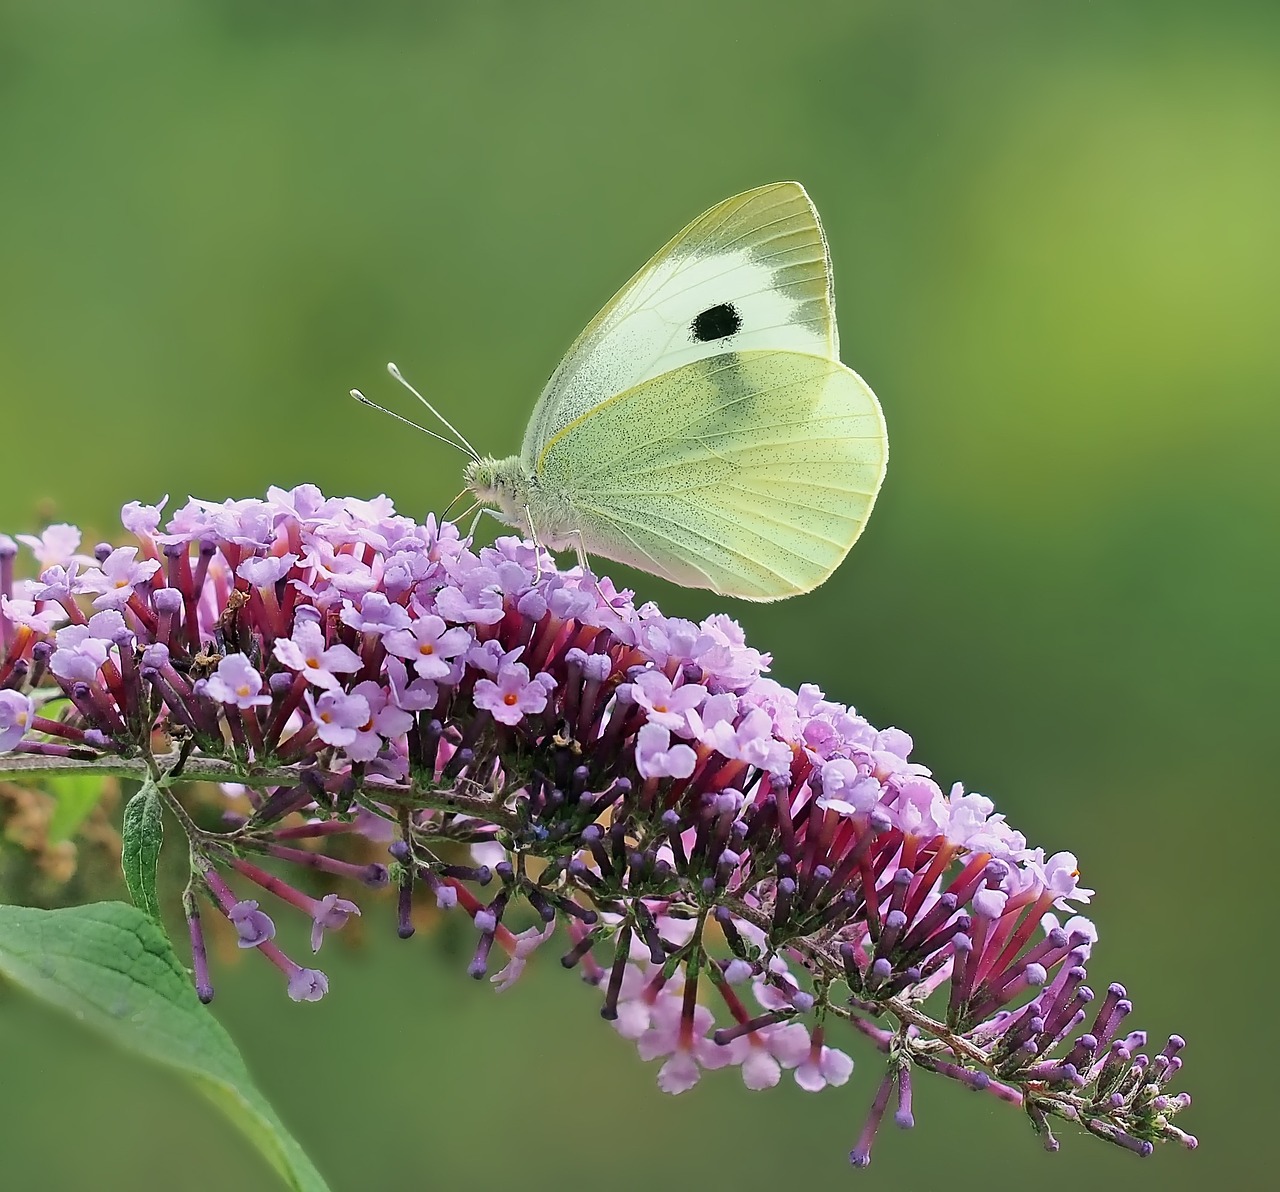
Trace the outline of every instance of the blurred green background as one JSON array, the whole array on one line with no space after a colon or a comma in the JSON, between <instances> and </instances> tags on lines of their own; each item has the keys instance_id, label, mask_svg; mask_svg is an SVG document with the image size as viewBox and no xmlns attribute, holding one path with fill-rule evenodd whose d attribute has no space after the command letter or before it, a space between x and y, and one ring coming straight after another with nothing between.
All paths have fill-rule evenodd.
<instances>
[{"instance_id":1,"label":"blurred green background","mask_svg":"<svg viewBox=\"0 0 1280 1192\"><path fill-rule=\"evenodd\" d=\"M391 906L367 907L362 946L325 948L333 992L321 1005L292 1005L267 964L220 965L216 1008L275 1104L337 1189L434 1186L647 1189L660 1179L744 1187L988 1187L996 1170L1033 1174L1039 1188L1269 1186L1265 1124L1275 1112L1274 950L1264 935L1277 822L1273 763L1276 682L1280 13L1274 4L762 2L532 3L7 0L0 8L0 345L0 526L11 532L66 518L108 538L124 500L261 495L269 484L319 483L328 493L391 494L406 512L440 509L459 487L460 457L350 402L348 387L399 403L382 364L393 358L486 451L514 451L542 380L595 309L681 224L730 193L782 177L803 180L822 212L834 256L845 357L881 395L893 440L889 479L866 535L832 581L808 599L733 608L784 683L817 682L879 723L906 727L937 777L989 793L1034 843L1078 853L1102 933L1091 982L1125 981L1152 1035L1183 1032L1197 1155L1166 1147L1145 1163L1070 1131L1050 1158L1010 1107L921 1078L914 1133L885 1128L868 1173L845 1163L878 1079L867 1047L849 1086L811 1098L792 1085L753 1095L723 1071L676 1100L597 1016L598 1000L544 952L523 984L502 998L466 979L461 937L394 939ZM269 1170L193 1093L8 989L0 990L0 1156L11 1187L272 1189ZM723 602L627 576L669 611L701 617Z\"/></svg>"}]
</instances>

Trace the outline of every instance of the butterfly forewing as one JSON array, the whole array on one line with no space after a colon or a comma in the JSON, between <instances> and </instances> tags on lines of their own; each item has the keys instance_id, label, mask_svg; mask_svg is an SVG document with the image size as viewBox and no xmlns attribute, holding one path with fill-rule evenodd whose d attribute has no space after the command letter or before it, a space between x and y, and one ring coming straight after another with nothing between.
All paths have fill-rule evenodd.
<instances>
[{"instance_id":1,"label":"butterfly forewing","mask_svg":"<svg viewBox=\"0 0 1280 1192\"><path fill-rule=\"evenodd\" d=\"M675 369L733 351L781 350L835 359L838 351L827 246L814 207L799 183L785 182L762 187L726 200L702 215L663 247L614 297L581 334L547 384L533 412L520 457L531 468L554 435L604 401Z\"/></svg>"},{"instance_id":2,"label":"butterfly forewing","mask_svg":"<svg viewBox=\"0 0 1280 1192\"><path fill-rule=\"evenodd\" d=\"M564 495L573 506L585 551L656 573L677 583L750 599L771 600L808 591L827 578L862 531L885 472L887 445L882 415L874 394L857 375L836 360L790 351L725 352L645 382L600 404L555 435L538 456L536 471L541 487Z\"/></svg>"}]
</instances>

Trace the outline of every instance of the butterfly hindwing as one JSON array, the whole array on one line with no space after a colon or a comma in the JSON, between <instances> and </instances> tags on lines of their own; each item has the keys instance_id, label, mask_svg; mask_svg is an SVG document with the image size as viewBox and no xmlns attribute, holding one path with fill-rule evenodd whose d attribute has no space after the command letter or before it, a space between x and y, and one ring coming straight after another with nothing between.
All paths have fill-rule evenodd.
<instances>
[{"instance_id":1,"label":"butterfly hindwing","mask_svg":"<svg viewBox=\"0 0 1280 1192\"><path fill-rule=\"evenodd\" d=\"M737 195L710 209L673 238L621 289L580 335L548 382L532 413L520 457L530 468L553 436L602 402L682 366L730 352L781 350L837 359L838 349L828 251L817 213L802 186L785 181Z\"/></svg>"},{"instance_id":2,"label":"butterfly hindwing","mask_svg":"<svg viewBox=\"0 0 1280 1192\"><path fill-rule=\"evenodd\" d=\"M884 475L888 449L882 415L874 394L856 374L834 359L790 351L743 351L697 361L644 382L600 404L553 436L535 461L539 484L570 499L585 551L661 575L677 583L750 599L771 600L811 590L835 569L863 528Z\"/></svg>"}]
</instances>

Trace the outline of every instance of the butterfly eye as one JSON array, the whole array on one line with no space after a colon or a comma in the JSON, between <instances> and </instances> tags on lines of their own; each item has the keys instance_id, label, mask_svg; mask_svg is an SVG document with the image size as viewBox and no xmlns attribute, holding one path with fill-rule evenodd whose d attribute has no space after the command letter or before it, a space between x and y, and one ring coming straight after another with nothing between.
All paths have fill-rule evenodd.
<instances>
[{"instance_id":1,"label":"butterfly eye","mask_svg":"<svg viewBox=\"0 0 1280 1192\"><path fill-rule=\"evenodd\" d=\"M696 342L709 342L729 337L742 327L742 319L737 309L732 304L722 303L704 310L695 317L691 325L692 338Z\"/></svg>"}]
</instances>

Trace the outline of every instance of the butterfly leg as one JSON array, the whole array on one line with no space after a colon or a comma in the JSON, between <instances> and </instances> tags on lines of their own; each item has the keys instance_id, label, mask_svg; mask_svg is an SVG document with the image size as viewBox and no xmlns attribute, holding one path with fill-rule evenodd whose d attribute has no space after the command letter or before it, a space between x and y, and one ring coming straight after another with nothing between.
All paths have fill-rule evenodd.
<instances>
[{"instance_id":1,"label":"butterfly leg","mask_svg":"<svg viewBox=\"0 0 1280 1192\"><path fill-rule=\"evenodd\" d=\"M597 595L604 603L608 604L608 599L602 590L593 570L579 531L573 529L569 534L575 539L575 551L579 565L585 574L590 577L595 588Z\"/></svg>"},{"instance_id":2,"label":"butterfly leg","mask_svg":"<svg viewBox=\"0 0 1280 1192\"><path fill-rule=\"evenodd\" d=\"M488 515L505 524L502 520L501 514L496 510L482 506L478 508L472 506L476 511L467 533L467 545L474 543L475 533L482 516ZM470 509L459 516L463 518Z\"/></svg>"},{"instance_id":3,"label":"butterfly leg","mask_svg":"<svg viewBox=\"0 0 1280 1192\"><path fill-rule=\"evenodd\" d=\"M588 557L584 545L582 541L580 531L570 531L575 540L575 551L578 563L586 573L592 574Z\"/></svg>"},{"instance_id":4,"label":"butterfly leg","mask_svg":"<svg viewBox=\"0 0 1280 1192\"><path fill-rule=\"evenodd\" d=\"M540 582L543 574L542 559L544 548L539 540L530 509L527 505L524 510L531 540L534 544L536 565L535 578L535 583Z\"/></svg>"}]
</instances>

